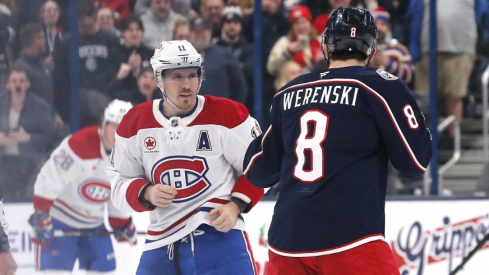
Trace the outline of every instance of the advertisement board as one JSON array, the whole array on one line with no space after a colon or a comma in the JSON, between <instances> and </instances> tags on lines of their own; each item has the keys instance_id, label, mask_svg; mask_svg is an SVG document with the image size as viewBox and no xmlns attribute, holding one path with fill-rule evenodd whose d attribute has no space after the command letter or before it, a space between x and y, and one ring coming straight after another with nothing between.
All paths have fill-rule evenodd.
<instances>
[{"instance_id":1,"label":"advertisement board","mask_svg":"<svg viewBox=\"0 0 489 275\"><path fill-rule=\"evenodd\" d=\"M477 244L489 231L489 200L416 200L412 201L387 201L386 206L386 222L385 239L391 247L402 275L432 275L449 274ZM9 238L13 254L19 265L18 275L37 274L34 270L34 246L29 239L30 227L26 221L33 210L32 205L28 203L11 203L5 205L5 211L9 224ZM259 275L264 275L268 259L267 234L275 203L271 201L264 201L257 204L253 210L244 216L253 250ZM120 244L114 241L117 264L116 274L135 274L145 237L140 235L137 246L131 247L126 243ZM472 275L489 274L489 244L486 244L465 266L458 274L463 275ZM133 216L138 231L144 231L149 221L148 213L138 213ZM83 274L85 273L76 271L72 274Z\"/></svg>"}]
</instances>

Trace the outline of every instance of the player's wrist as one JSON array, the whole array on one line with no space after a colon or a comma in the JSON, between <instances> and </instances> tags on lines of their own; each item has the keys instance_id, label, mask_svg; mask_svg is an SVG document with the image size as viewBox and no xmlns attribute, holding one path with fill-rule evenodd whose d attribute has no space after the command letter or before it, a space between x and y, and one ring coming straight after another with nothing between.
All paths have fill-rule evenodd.
<instances>
[{"instance_id":1,"label":"player's wrist","mask_svg":"<svg viewBox=\"0 0 489 275\"><path fill-rule=\"evenodd\" d=\"M248 203L240 199L235 197L231 197L230 201L234 203L235 203L239 210L239 213L237 214L240 214L245 210L248 205Z\"/></svg>"}]
</instances>

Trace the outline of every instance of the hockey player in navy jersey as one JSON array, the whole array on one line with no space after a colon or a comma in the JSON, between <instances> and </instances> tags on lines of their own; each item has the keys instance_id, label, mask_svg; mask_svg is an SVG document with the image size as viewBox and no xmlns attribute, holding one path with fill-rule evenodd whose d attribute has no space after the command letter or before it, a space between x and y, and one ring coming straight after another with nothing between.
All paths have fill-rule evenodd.
<instances>
[{"instance_id":1,"label":"hockey player in navy jersey","mask_svg":"<svg viewBox=\"0 0 489 275\"><path fill-rule=\"evenodd\" d=\"M151 60L158 86L163 93L164 98L136 105L125 117L116 132L116 141L107 171L111 180L112 200L117 207L129 211L149 211L150 221L146 241L137 271L138 275L162 274L169 275L185 274L214 275L242 275L255 274L254 261L241 213L249 211L263 196L263 189L255 187L243 176L243 161L246 150L251 141L261 133L257 121L251 117L244 105L224 98L198 95L203 78L202 57L188 41L163 41L158 45Z\"/></svg>"},{"instance_id":2,"label":"hockey player in navy jersey","mask_svg":"<svg viewBox=\"0 0 489 275\"><path fill-rule=\"evenodd\" d=\"M36 245L36 269L44 271L44 274L70 274L77 258L79 262L79 268L87 270L87 274L105 274L114 270L116 266L113 248L110 235L102 233L107 231L104 224L105 209L107 205L108 219L118 241L125 242L135 245L137 241L136 229L129 214L114 207L110 201L110 183L105 171L109 159L110 151L115 141L115 131L125 113L132 107L131 103L115 99L105 109L100 126L89 126L65 138L53 152L42 168L36 179L34 187L34 205L35 213L31 215L29 222L33 229L33 241ZM72 231L85 231L88 235L75 237L71 236L53 237L53 230Z\"/></svg>"},{"instance_id":3,"label":"hockey player in navy jersey","mask_svg":"<svg viewBox=\"0 0 489 275\"><path fill-rule=\"evenodd\" d=\"M271 187L279 181L279 194L268 234L269 254L268 275L283 274L291 275L308 274L367 274L384 275L399 274L391 251L384 239L385 217L384 213L386 189L387 165L389 157L397 170L410 177L420 177L425 171L431 156L431 138L422 114L404 82L387 72L366 66L375 55L377 31L373 16L366 10L342 7L333 11L323 34L323 52L330 64L328 69L299 76L284 86L274 97L271 109L271 125L264 134L252 142L247 152L245 160L245 175L255 185L261 187Z\"/></svg>"}]
</instances>

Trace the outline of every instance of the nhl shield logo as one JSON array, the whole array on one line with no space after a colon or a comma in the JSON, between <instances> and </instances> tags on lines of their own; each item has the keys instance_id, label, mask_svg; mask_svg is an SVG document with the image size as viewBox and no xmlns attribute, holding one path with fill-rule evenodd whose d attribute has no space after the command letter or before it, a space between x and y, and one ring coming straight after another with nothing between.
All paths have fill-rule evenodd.
<instances>
[{"instance_id":1,"label":"nhl shield logo","mask_svg":"<svg viewBox=\"0 0 489 275\"><path fill-rule=\"evenodd\" d=\"M154 165L151 173L152 181L156 184L165 184L173 187L177 189L178 193L173 200L174 203L184 202L192 199L204 193L211 185L210 181L205 177L209 169L205 158L196 156L192 157L186 156L173 156L171 157L163 158Z\"/></svg>"},{"instance_id":2,"label":"nhl shield logo","mask_svg":"<svg viewBox=\"0 0 489 275\"><path fill-rule=\"evenodd\" d=\"M398 77L393 75L388 72L385 71L381 69L377 69L376 71L380 76L386 80L397 80L398 78Z\"/></svg>"}]
</instances>

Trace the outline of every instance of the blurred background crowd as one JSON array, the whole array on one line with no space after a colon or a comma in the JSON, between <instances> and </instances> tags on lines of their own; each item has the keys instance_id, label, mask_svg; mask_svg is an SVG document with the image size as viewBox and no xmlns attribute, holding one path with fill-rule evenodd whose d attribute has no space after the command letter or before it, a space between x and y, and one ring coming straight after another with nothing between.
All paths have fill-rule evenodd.
<instances>
[{"instance_id":1,"label":"blurred background crowd","mask_svg":"<svg viewBox=\"0 0 489 275\"><path fill-rule=\"evenodd\" d=\"M268 112L273 95L286 83L301 74L327 67L321 48L321 36L331 11L341 6L352 6L369 9L375 17L378 30L378 52L370 66L386 70L406 83L418 100L425 114L429 115L428 93L429 89L429 0L261 0L261 11L254 11L254 0L80 0L78 7L78 26L70 26L69 0L0 0L0 185L6 197L31 198L33 181L37 171L54 147L72 131L71 122L70 44L73 28L78 27L78 58L80 127L97 124L102 111L112 99L126 100L136 104L161 97L149 61L156 46L163 40L189 40L202 55L205 77L199 93L229 98L245 104L252 115L262 113L261 128L268 127ZM438 32L438 67L439 117L454 115L459 122L482 115L477 107L481 100L481 75L487 66L489 55L489 16L488 0L438 0L437 12ZM254 68L262 68L262 110L254 110ZM412 193L414 189L404 188L408 184L395 174L388 188L390 194ZM454 129L450 129L440 136L439 149L453 148ZM261 13L261 46L254 42L254 12ZM254 64L254 52L258 47L262 53L262 64Z\"/></svg>"}]
</instances>

